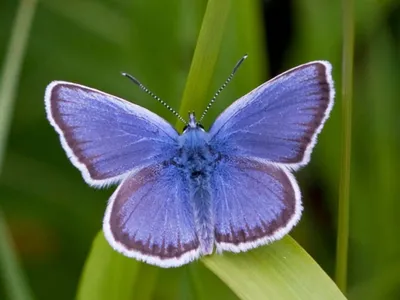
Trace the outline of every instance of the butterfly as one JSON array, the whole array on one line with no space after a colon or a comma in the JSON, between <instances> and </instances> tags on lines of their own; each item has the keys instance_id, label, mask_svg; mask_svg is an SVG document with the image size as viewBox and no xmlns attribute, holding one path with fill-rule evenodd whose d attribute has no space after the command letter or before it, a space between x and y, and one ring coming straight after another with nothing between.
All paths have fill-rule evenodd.
<instances>
[{"instance_id":1,"label":"butterfly","mask_svg":"<svg viewBox=\"0 0 400 300\"><path fill-rule=\"evenodd\" d=\"M165 120L149 110L107 93L75 83L56 81L49 84L45 93L45 105L48 119L59 135L62 145L73 165L81 171L84 179L90 186L101 187L119 183L118 187L109 200L103 222L103 231L108 242L117 252L160 267L177 267L214 252L241 252L282 239L298 222L302 214L301 192L292 172L307 164L320 132L333 106L335 93L331 72L331 64L326 61L314 61L291 69L259 86L236 101L220 114L207 132L192 112L181 135ZM157 99L163 102L134 78L130 77L134 82ZM241 60L226 82L230 81Z\"/></svg>"}]
</instances>

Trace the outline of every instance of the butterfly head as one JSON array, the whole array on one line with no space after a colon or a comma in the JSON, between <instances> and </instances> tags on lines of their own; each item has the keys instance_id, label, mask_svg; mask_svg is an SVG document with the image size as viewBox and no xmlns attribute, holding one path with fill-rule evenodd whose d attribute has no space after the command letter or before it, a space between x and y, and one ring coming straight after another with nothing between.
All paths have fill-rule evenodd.
<instances>
[{"instance_id":1,"label":"butterfly head","mask_svg":"<svg viewBox=\"0 0 400 300\"><path fill-rule=\"evenodd\" d=\"M189 112L189 118L186 126L184 127L183 132L185 132L190 130L199 129L203 131L204 131L204 127L199 123L198 123L194 112Z\"/></svg>"}]
</instances>

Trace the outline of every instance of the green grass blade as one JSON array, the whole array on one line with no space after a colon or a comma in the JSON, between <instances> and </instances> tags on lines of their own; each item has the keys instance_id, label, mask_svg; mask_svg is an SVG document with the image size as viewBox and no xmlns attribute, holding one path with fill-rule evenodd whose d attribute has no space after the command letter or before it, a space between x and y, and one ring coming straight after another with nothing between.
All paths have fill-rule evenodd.
<instances>
[{"instance_id":1,"label":"green grass blade","mask_svg":"<svg viewBox=\"0 0 400 300\"><path fill-rule=\"evenodd\" d=\"M140 268L137 279L136 278L134 289L134 293L132 299L138 299L149 300L153 299L154 293L157 285L157 281L159 278L161 269L157 267L143 263L140 263Z\"/></svg>"},{"instance_id":2,"label":"green grass blade","mask_svg":"<svg viewBox=\"0 0 400 300\"><path fill-rule=\"evenodd\" d=\"M326 300L331 299L339 300L345 298L335 284L310 256L291 238L288 236L283 239L268 246L258 248L249 252L237 254L224 253L223 255L214 255L203 259L204 264L218 276L242 299L294 299L317 300L322 299Z\"/></svg>"},{"instance_id":3,"label":"green grass blade","mask_svg":"<svg viewBox=\"0 0 400 300\"><path fill-rule=\"evenodd\" d=\"M94 240L92 249L84 268L77 296L77 299L86 300L102 300L115 299L124 300L133 299L134 289L134 283L140 268L140 263L133 259L128 258L116 252L110 247L105 239L102 231L100 231Z\"/></svg>"},{"instance_id":4,"label":"green grass blade","mask_svg":"<svg viewBox=\"0 0 400 300\"><path fill-rule=\"evenodd\" d=\"M0 172L1 172L3 160L4 160L6 144L9 130L13 112L13 108L20 72L25 54L26 48L33 19L36 7L37 0L21 0L15 19L11 35L11 39L9 43L0 81Z\"/></svg>"},{"instance_id":5,"label":"green grass blade","mask_svg":"<svg viewBox=\"0 0 400 300\"><path fill-rule=\"evenodd\" d=\"M230 8L231 0L209 0L206 9L198 39L187 80L179 112L181 116L185 117L189 111L195 110L198 114L202 112L204 100L207 96L218 56L224 31Z\"/></svg>"},{"instance_id":6,"label":"green grass blade","mask_svg":"<svg viewBox=\"0 0 400 300\"><path fill-rule=\"evenodd\" d=\"M194 293L196 296L196 300L207 300L211 298L214 299L226 299L235 300L239 299L233 291L214 273L210 270L202 263L197 262L191 264L187 266L191 278L191 282L193 287Z\"/></svg>"},{"instance_id":7,"label":"green grass blade","mask_svg":"<svg viewBox=\"0 0 400 300\"><path fill-rule=\"evenodd\" d=\"M350 174L351 142L351 134L352 130L351 125L352 101L353 69L354 37L353 0L342 0L343 18L343 58L342 81L342 111L343 123L342 158L341 175L339 191L338 225L337 244L336 270L335 279L338 286L344 293L346 292L347 276L347 262L349 227L349 207L350 185Z\"/></svg>"},{"instance_id":8,"label":"green grass blade","mask_svg":"<svg viewBox=\"0 0 400 300\"><path fill-rule=\"evenodd\" d=\"M8 135L11 123L15 98L20 72L24 57L37 2L36 0L21 0L18 8L14 22L2 72L0 82L0 175L2 171ZM32 295L25 278L22 270L19 265L17 257L12 245L11 238L1 211L0 212L0 255L1 273L9 299L14 300L23 300L32 299Z\"/></svg>"},{"instance_id":9,"label":"green grass blade","mask_svg":"<svg viewBox=\"0 0 400 300\"><path fill-rule=\"evenodd\" d=\"M26 300L33 299L31 292L25 279L22 270L19 265L15 252L13 248L11 238L9 233L7 227L2 211L0 211L0 267L1 273L5 287L5 289L8 295L8 299L13 300Z\"/></svg>"}]
</instances>

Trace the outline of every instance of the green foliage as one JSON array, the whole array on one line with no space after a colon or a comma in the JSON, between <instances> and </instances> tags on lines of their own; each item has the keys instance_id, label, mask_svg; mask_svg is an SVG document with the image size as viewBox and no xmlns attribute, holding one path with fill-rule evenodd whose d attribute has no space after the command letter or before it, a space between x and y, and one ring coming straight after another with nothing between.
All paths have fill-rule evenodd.
<instances>
[{"instance_id":1,"label":"green foliage","mask_svg":"<svg viewBox=\"0 0 400 300\"><path fill-rule=\"evenodd\" d=\"M261 247L255 250L239 254L213 255L202 259L204 265L216 275L212 275L197 262L177 269L162 269L144 264L132 259L127 258L114 251L105 240L101 231L95 239L82 276L77 298L88 300L117 299L121 300L136 299L157 299L161 297L165 299L189 299L193 294L195 299L263 299L267 296L273 299L346 299L333 282L301 247L289 237L266 247ZM186 289L181 288L186 285Z\"/></svg>"},{"instance_id":2,"label":"green foliage","mask_svg":"<svg viewBox=\"0 0 400 300\"><path fill-rule=\"evenodd\" d=\"M216 255L203 259L206 266L216 274L242 299L266 299L264 298L278 299L346 299L333 282L312 259L294 240L288 236L269 246L262 247L242 254L225 254L221 256Z\"/></svg>"},{"instance_id":3,"label":"green foliage","mask_svg":"<svg viewBox=\"0 0 400 300\"><path fill-rule=\"evenodd\" d=\"M190 265L175 269L162 269L139 262L133 259L129 259L114 251L109 245L105 239L103 233L99 232L93 243L91 252L86 263L82 276L77 299L92 300L90 299L100 300L117 299L121 300L130 299L191 299L191 295L195 295L194 299L210 299L210 291L214 291L214 299L236 299L235 295L214 275L200 264L196 262Z\"/></svg>"},{"instance_id":4,"label":"green foliage","mask_svg":"<svg viewBox=\"0 0 400 300\"><path fill-rule=\"evenodd\" d=\"M106 299L132 299L134 288L134 283L138 276L139 270L139 263L133 260L118 254L110 249L102 234L98 234L93 243L93 249L89 256L84 268L80 287L78 292L77 299L86 299L84 300L95 299L99 300Z\"/></svg>"},{"instance_id":5,"label":"green foliage","mask_svg":"<svg viewBox=\"0 0 400 300\"><path fill-rule=\"evenodd\" d=\"M199 111L204 110L203 103L203 99L206 99L217 59L221 47L221 43L225 27L231 4L231 0L226 0L216 1L210 0L207 5L195 50L184 92L179 111L181 115L185 116L188 111Z\"/></svg>"},{"instance_id":6,"label":"green foliage","mask_svg":"<svg viewBox=\"0 0 400 300\"><path fill-rule=\"evenodd\" d=\"M21 2L18 8L13 25L13 28L8 46L4 65L2 69L0 80L0 174L2 172L6 146L11 122L20 72L32 23L36 8L36 0L26 0ZM19 264L18 259L2 210L0 208L0 275L9 299L14 300L27 300L32 299L31 293L22 270Z\"/></svg>"},{"instance_id":7,"label":"green foliage","mask_svg":"<svg viewBox=\"0 0 400 300\"><path fill-rule=\"evenodd\" d=\"M13 243L6 224L2 211L0 211L0 259L1 265L0 271L1 279L4 284L9 300L28 300L32 299L31 292L28 287L26 281L24 277L22 268L20 266L13 247Z\"/></svg>"},{"instance_id":8,"label":"green foliage","mask_svg":"<svg viewBox=\"0 0 400 300\"><path fill-rule=\"evenodd\" d=\"M343 34L342 77L341 100L342 98L342 129L343 133L342 142L341 172L339 190L337 242L335 281L340 289L345 293L347 288L348 243L349 235L349 208L350 186L351 162L352 128L352 113L353 91L354 48L354 4L352 0L342 0L343 19L342 34Z\"/></svg>"},{"instance_id":9,"label":"green foliage","mask_svg":"<svg viewBox=\"0 0 400 300\"><path fill-rule=\"evenodd\" d=\"M26 273L30 285L37 299L73 299L78 289L78 299L166 299L254 299L261 298L296 299L313 299L308 293L327 293L321 299L339 299L343 298L328 277L304 251L288 237L279 242L244 254L213 256L181 268L165 270L149 266L121 256L110 248L100 232L88 254L93 237L100 228L106 202L113 190L96 191L86 186L79 173L69 162L59 144L58 137L45 119L43 103L44 88L50 81L58 79L78 82L125 98L156 112L175 125L176 119L166 109L151 99L119 74L123 71L131 73L186 117L185 111L194 109L199 114L241 56L246 53L250 55L228 88L224 90L205 120L207 126L230 103L268 78L266 43L262 20L262 4L270 10L277 1L213 1L223 22L226 17L223 31L208 37L213 44L204 43L201 51L195 48L207 4L206 0L184 1L126 1L96 0L76 1L42 0L37 8L29 38L19 34L20 41L27 42L25 61L14 50L11 59L22 72L20 77L8 71L10 60L6 54L17 26L14 22L19 1L0 1L0 69L12 86L11 93L1 88L0 106L15 108L0 111L1 140L9 134L0 181L0 204L5 213L17 253L10 252L12 257L19 256L22 266L11 264L15 276L5 274L4 262L11 259L1 257L2 275L11 281L0 281L0 299L7 299L10 289L22 295L11 299L29 299L30 293L22 273ZM353 129L353 150L351 167L348 299L398 299L400 246L396 213L400 208L397 175L400 164L396 156L400 149L398 118L400 86L399 36L400 18L398 2L392 0L355 0L354 12L356 44L354 76ZM300 182L305 206L304 217L292 234L327 274L333 275L335 260L336 214L341 142L341 94L339 91L334 110L321 135L310 165L296 175ZM293 35L286 50L280 71L315 58L332 61L337 91L341 88L342 11L340 1L301 0L292 2ZM197 71L190 69L193 56L200 55L211 50L210 64ZM8 239L1 237L1 249L12 249ZM276 20L271 26L276 33L282 24ZM185 85L187 75L192 87ZM221 7L230 2L229 8ZM191 95L198 88L201 92Z\"/></svg>"}]
</instances>

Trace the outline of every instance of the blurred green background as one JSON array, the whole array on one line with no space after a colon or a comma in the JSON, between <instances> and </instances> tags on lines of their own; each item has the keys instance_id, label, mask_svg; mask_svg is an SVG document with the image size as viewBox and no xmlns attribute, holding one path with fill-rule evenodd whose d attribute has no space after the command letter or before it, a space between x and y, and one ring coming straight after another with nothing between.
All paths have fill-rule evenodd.
<instances>
[{"instance_id":1,"label":"blurred green background","mask_svg":"<svg viewBox=\"0 0 400 300\"><path fill-rule=\"evenodd\" d=\"M100 228L106 203L114 188L99 190L91 189L84 183L78 170L72 166L61 147L57 135L46 120L43 98L46 85L53 80L67 80L93 87L124 98L154 111L175 125L176 121L171 113L120 75L121 71L130 72L174 108L178 109L206 4L205 0L134 1L122 0L41 0L37 4L18 87L3 169L0 179L0 203L29 284L37 299L74 299L82 268L93 239ZM400 149L400 2L395 0L357 0L355 7L356 26L351 181L349 255L349 299L400 299L400 190L399 179L400 161L396 156ZM222 110L236 99L270 77L299 64L318 59L328 60L333 64L337 93L336 104L316 146L310 165L297 173L304 199L304 216L292 235L332 277L334 272L338 193L341 147L341 50L342 44L341 1L335 0L234 0L232 5L217 65L208 99L204 99L204 107L215 91L225 79L238 59L246 52L250 55L233 81L223 92L205 120L206 128ZM0 66L4 66L6 53L19 1L0 0ZM0 299L5 298L5 290L0 285ZM152 298L163 299L163 293L159 292Z\"/></svg>"}]
</instances>

